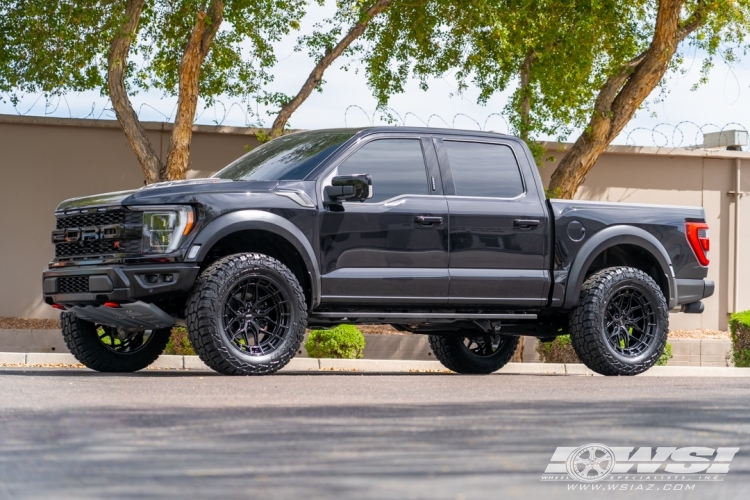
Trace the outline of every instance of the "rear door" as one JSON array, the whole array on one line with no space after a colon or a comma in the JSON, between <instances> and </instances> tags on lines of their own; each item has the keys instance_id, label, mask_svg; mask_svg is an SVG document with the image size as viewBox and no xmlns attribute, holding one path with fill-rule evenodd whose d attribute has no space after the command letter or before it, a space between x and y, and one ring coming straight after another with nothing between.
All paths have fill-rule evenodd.
<instances>
[{"instance_id":1,"label":"rear door","mask_svg":"<svg viewBox=\"0 0 750 500\"><path fill-rule=\"evenodd\" d=\"M449 238L450 242L449 269L450 279L449 304L478 304L532 306L545 304L549 281L547 259L547 215L533 179L524 180L519 162L527 158L520 145L511 141L457 137L435 139L450 216Z\"/></svg>"},{"instance_id":2,"label":"rear door","mask_svg":"<svg viewBox=\"0 0 750 500\"><path fill-rule=\"evenodd\" d=\"M325 176L321 187L330 184L333 175L370 174L372 178L373 197L364 202L344 202L341 207L330 207L321 214L320 241L323 304L366 304L370 306L409 304L446 304L448 294L448 205L442 193L435 151L430 139L404 135L366 138Z\"/></svg>"}]
</instances>

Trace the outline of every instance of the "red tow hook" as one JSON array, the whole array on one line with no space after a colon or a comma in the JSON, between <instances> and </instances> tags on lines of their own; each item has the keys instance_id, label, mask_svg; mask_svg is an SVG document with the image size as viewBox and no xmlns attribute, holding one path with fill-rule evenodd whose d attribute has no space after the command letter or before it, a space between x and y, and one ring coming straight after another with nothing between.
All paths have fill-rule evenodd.
<instances>
[{"instance_id":1,"label":"red tow hook","mask_svg":"<svg viewBox=\"0 0 750 500\"><path fill-rule=\"evenodd\" d=\"M120 304L116 302L113 302L109 301L102 304L106 307L113 308L119 308L120 306Z\"/></svg>"},{"instance_id":2,"label":"red tow hook","mask_svg":"<svg viewBox=\"0 0 750 500\"><path fill-rule=\"evenodd\" d=\"M52 306L50 307L60 310L65 310L66 308L65 306L60 304L54 303L50 305Z\"/></svg>"}]
</instances>

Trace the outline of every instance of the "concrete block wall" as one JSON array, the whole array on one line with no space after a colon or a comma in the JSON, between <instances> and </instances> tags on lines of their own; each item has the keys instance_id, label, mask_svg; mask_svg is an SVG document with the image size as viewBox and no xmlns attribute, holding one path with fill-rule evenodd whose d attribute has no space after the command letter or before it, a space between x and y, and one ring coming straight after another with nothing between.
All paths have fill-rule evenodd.
<instances>
[{"instance_id":1,"label":"concrete block wall","mask_svg":"<svg viewBox=\"0 0 750 500\"><path fill-rule=\"evenodd\" d=\"M732 360L727 359L727 355L731 352L731 341L727 340L701 339L676 339L671 341L673 358L668 365L689 366L733 366Z\"/></svg>"},{"instance_id":2,"label":"concrete block wall","mask_svg":"<svg viewBox=\"0 0 750 500\"><path fill-rule=\"evenodd\" d=\"M426 335L395 335L365 334L366 343L364 353L364 359L416 360L436 360L432 352ZM297 357L308 357L305 349L303 340L303 345L298 352ZM304 337L306 342L307 336Z\"/></svg>"},{"instance_id":3,"label":"concrete block wall","mask_svg":"<svg viewBox=\"0 0 750 500\"><path fill-rule=\"evenodd\" d=\"M728 357L731 353L732 347L730 340L708 339L669 339L672 349L672 359L668 362L668 366L713 366L718 367L735 366ZM523 362L539 362L540 358L536 350L538 339L531 337L525 337L524 343Z\"/></svg>"},{"instance_id":4,"label":"concrete block wall","mask_svg":"<svg viewBox=\"0 0 750 500\"><path fill-rule=\"evenodd\" d=\"M426 335L387 335L367 334L364 359L406 360L435 360ZM673 357L667 365L674 366L712 366L717 367L734 366L727 358L731 350L731 341L708 339L673 339L669 341L672 346ZM0 352L29 353L67 353L68 351L59 330L0 330ZM537 339L532 337L524 337L523 363L538 363L541 359L536 351ZM296 357L308 357L303 343Z\"/></svg>"}]
</instances>

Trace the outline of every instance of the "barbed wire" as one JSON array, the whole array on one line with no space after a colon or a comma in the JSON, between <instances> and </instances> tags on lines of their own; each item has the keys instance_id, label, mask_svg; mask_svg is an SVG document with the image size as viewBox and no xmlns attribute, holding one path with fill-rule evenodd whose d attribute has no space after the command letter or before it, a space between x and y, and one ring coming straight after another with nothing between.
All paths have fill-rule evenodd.
<instances>
[{"instance_id":1,"label":"barbed wire","mask_svg":"<svg viewBox=\"0 0 750 500\"><path fill-rule=\"evenodd\" d=\"M667 123L660 123L651 128L645 127L636 127L622 133L620 137L624 136L625 144L634 146L638 145L642 146L645 144L638 144L633 137L638 132L650 135L652 144L657 147L690 148L699 148L703 146L703 135L709 132L722 132L730 130L739 130L747 132L747 128L743 124L736 122L730 122L722 126L711 123L700 125L691 121L682 121L675 125ZM687 137L686 132L686 128L693 128L695 131L692 142L686 142Z\"/></svg>"},{"instance_id":2,"label":"barbed wire","mask_svg":"<svg viewBox=\"0 0 750 500\"><path fill-rule=\"evenodd\" d=\"M343 114L343 125L348 128L352 119L357 122L363 118L368 125L373 126L379 121L402 126L412 125L447 128L468 128L509 134L513 132L509 121L502 113L492 112L485 116L483 121L463 112L456 113L447 119L436 113L430 114L426 120L411 111L402 114L391 107L375 108L371 113L355 103L346 107ZM721 126L713 123L701 124L686 120L674 125L666 122L656 124L652 127L635 127L624 130L612 143L634 146L647 146L681 148L702 148L704 133L732 130L748 131L747 127L737 122L731 122ZM65 95L51 96L23 96L34 100L30 106L14 101L8 93L0 97L0 103L9 103L14 112L21 116L32 115L43 98L44 102L43 116L63 116L86 119L116 119L115 113L108 98L102 106L101 100L92 102L87 115L75 115ZM229 121L236 123L241 122L244 127L259 126L258 112L249 108L250 98L244 102L234 101L214 100L211 106L203 105L193 121L198 124L203 118L213 115L212 124L221 126ZM149 103L139 103L136 112L140 120L146 115L156 116L167 122L172 122L178 108L175 102L167 113Z\"/></svg>"},{"instance_id":3,"label":"barbed wire","mask_svg":"<svg viewBox=\"0 0 750 500\"><path fill-rule=\"evenodd\" d=\"M38 95L29 106L14 102L9 94L5 94L0 97L0 104L9 103L13 111L20 116L37 116L33 112L38 106L40 100L44 99L44 108L42 116L62 116L58 111L63 101L67 110L67 117L63 112L62 117L77 119L116 119L115 111L111 106L111 101L108 97L99 110L100 101L92 101L89 111L85 115L73 113L65 95L47 96L43 94ZM213 114L215 118L209 122L216 125L222 125L231 117L233 112L239 111L244 126L258 126L251 120L254 114L247 111L247 104L236 101L226 102L217 99L213 101L213 106L202 106L193 121L197 124L203 116ZM166 122L172 122L176 114L177 106L176 101L168 113L167 113L149 103L136 104L136 115L143 120L144 112L154 114Z\"/></svg>"}]
</instances>

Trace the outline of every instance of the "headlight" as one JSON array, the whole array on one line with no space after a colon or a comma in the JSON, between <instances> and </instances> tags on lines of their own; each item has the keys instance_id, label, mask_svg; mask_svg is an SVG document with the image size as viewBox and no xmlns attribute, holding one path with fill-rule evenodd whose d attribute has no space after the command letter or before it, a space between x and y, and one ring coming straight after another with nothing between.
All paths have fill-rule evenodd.
<instances>
[{"instance_id":1,"label":"headlight","mask_svg":"<svg viewBox=\"0 0 750 500\"><path fill-rule=\"evenodd\" d=\"M189 233L194 223L194 213L191 207L140 207L134 209L143 211L143 234L142 254L168 254L174 252L178 247L183 237Z\"/></svg>"}]
</instances>

